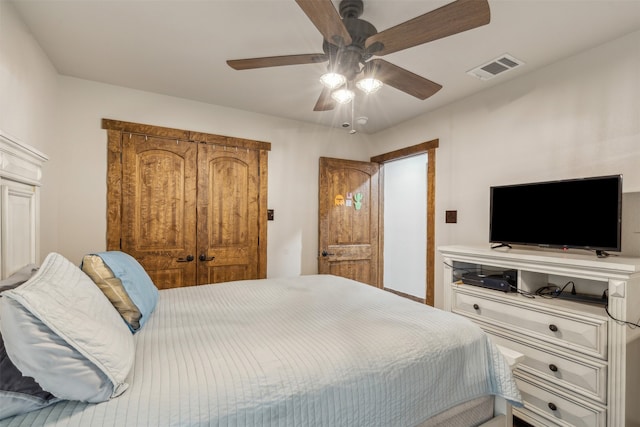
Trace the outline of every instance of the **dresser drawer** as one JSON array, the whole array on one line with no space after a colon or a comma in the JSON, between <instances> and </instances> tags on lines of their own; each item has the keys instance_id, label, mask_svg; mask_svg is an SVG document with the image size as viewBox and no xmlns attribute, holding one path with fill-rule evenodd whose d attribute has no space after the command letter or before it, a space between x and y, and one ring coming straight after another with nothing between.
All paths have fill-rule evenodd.
<instances>
[{"instance_id":1,"label":"dresser drawer","mask_svg":"<svg viewBox=\"0 0 640 427\"><path fill-rule=\"evenodd\" d=\"M494 343L516 351L524 355L523 359L517 366L518 371L528 373L555 385L563 387L573 393L577 393L600 402L606 403L607 389L607 363L590 360L580 359L559 352L555 352L551 349L543 349L534 347L525 342L495 334L488 331L489 336Z\"/></svg>"},{"instance_id":2,"label":"dresser drawer","mask_svg":"<svg viewBox=\"0 0 640 427\"><path fill-rule=\"evenodd\" d=\"M505 298L503 293L496 291L497 297L491 297L490 291L481 293L466 292L453 288L452 311L479 321L501 326L514 332L530 336L571 350L578 351L604 359L607 359L607 320L603 318L593 317L559 311L553 311L540 304L523 304L514 296L510 298Z\"/></svg>"},{"instance_id":3,"label":"dresser drawer","mask_svg":"<svg viewBox=\"0 0 640 427\"><path fill-rule=\"evenodd\" d=\"M569 398L563 397L516 374L516 382L521 393L522 399L524 403L524 408L520 410L526 414L531 415L535 418L547 420L548 422L543 425L556 425L570 427L606 427L606 409L583 402L574 401Z\"/></svg>"}]
</instances>

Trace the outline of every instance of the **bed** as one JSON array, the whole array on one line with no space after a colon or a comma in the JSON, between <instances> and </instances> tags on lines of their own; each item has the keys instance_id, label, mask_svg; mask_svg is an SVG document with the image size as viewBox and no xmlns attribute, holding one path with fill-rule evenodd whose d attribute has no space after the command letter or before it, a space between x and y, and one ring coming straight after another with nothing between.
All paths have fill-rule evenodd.
<instances>
[{"instance_id":1,"label":"bed","mask_svg":"<svg viewBox=\"0 0 640 427\"><path fill-rule=\"evenodd\" d=\"M426 426L435 417L466 403L467 412L480 417L462 425L478 425L493 417L493 401L486 396L498 396L514 403L521 400L505 359L479 328L465 319L344 278L327 275L234 282L158 291L157 305L143 326L133 335L134 351L132 367L120 384L128 387L98 404L63 399L43 408L1 420L0 426L196 426L308 426ZM68 291L76 296L78 287L88 287L89 278L58 254L49 255L38 272L24 286L38 289L53 281L51 293L29 304L46 306L42 311L50 311L66 283L81 283ZM19 300L14 291L6 291L0 299L1 329L7 345L12 331L6 320L25 323L9 313L8 302ZM79 302L66 295L59 304L71 306L86 304L87 296ZM81 309L89 312L85 324L100 310L90 305ZM49 278L51 270L60 277ZM456 420L464 415L454 412ZM79 319L78 313L66 314Z\"/></svg>"},{"instance_id":2,"label":"bed","mask_svg":"<svg viewBox=\"0 0 640 427\"><path fill-rule=\"evenodd\" d=\"M2 247L16 250L2 253L2 278L9 282L0 282L0 408L0 426L419 426L423 427L446 426L510 425L509 404L520 404L521 400L506 360L480 329L468 320L344 278L327 275L317 275L225 283L157 291L139 265L125 254L99 254L114 277L98 280L101 275L71 263L60 254L50 253L36 270L29 264L36 261L39 164L32 159L34 151L0 135L0 149L7 145L0 171L11 183L36 187L27 214L2 219L10 228L26 230L15 246L2 234ZM9 363L24 387L1 388L10 376ZM121 292L109 293L107 287L117 283ZM28 225L17 227L14 221L26 219ZM118 267L113 260L128 260Z\"/></svg>"}]
</instances>

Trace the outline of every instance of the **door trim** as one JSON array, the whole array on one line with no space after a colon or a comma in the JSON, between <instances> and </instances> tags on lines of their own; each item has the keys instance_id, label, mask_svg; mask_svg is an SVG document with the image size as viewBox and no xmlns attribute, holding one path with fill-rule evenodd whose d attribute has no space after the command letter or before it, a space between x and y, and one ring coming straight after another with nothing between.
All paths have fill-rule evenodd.
<instances>
[{"instance_id":1,"label":"door trim","mask_svg":"<svg viewBox=\"0 0 640 427\"><path fill-rule=\"evenodd\" d=\"M106 246L107 250L120 250L120 238L122 230L122 138L127 134L135 134L144 136L164 138L178 142L212 144L225 150L230 149L258 150L259 174L260 182L258 199L259 255L259 277L265 278L267 271L267 189L268 153L271 149L271 143L266 142L179 129L102 118L101 128L107 130L107 219Z\"/></svg>"},{"instance_id":2,"label":"door trim","mask_svg":"<svg viewBox=\"0 0 640 427\"><path fill-rule=\"evenodd\" d=\"M370 162L381 163L381 184L380 193L383 194L384 182L384 163L391 161L426 153L428 155L427 174L427 211L426 216L427 227L426 258L427 278L425 303L430 306L434 306L435 268L435 184L436 162L436 150L439 145L439 138L412 146L371 157ZM380 205L380 237L379 248L380 254L379 258L381 283L383 279L383 274L384 258L383 254L384 248L384 214L383 210L384 202L381 198Z\"/></svg>"}]
</instances>

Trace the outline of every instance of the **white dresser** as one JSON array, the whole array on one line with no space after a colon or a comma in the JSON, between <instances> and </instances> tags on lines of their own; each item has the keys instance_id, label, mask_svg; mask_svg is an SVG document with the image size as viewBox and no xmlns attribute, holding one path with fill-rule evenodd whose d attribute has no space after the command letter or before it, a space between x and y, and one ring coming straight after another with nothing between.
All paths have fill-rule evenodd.
<instances>
[{"instance_id":1,"label":"white dresser","mask_svg":"<svg viewBox=\"0 0 640 427\"><path fill-rule=\"evenodd\" d=\"M444 262L445 308L469 318L481 326L498 344L526 355L514 373L524 401L524 408L513 408L514 415L536 426L593 426L625 427L640 426L640 330L613 320L607 314L605 307L614 318L637 323L640 319L640 259L619 257L597 258L595 254L566 253L558 250L532 250L463 246L439 247ZM482 276L500 275L507 270L515 270L517 292L505 292L461 283L460 279L465 272ZM570 293L574 285L578 293L593 295L601 299L601 303L588 303L558 298L531 296L536 290L549 285L562 287L566 285L565 293Z\"/></svg>"}]
</instances>

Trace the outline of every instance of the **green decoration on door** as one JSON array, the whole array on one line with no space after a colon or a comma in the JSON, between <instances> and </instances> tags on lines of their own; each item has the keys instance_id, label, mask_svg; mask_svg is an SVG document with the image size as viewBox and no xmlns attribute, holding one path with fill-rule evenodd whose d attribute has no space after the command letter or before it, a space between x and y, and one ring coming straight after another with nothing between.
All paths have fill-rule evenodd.
<instances>
[{"instance_id":1,"label":"green decoration on door","mask_svg":"<svg viewBox=\"0 0 640 427\"><path fill-rule=\"evenodd\" d=\"M360 210L362 206L363 193L356 193L354 196L354 206L356 210Z\"/></svg>"}]
</instances>

